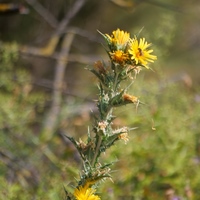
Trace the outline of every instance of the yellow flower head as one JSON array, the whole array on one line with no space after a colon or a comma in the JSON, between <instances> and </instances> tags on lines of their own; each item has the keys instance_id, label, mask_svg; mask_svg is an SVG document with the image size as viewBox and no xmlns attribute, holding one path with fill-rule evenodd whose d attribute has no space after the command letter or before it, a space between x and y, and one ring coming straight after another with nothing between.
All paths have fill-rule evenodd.
<instances>
[{"instance_id":1,"label":"yellow flower head","mask_svg":"<svg viewBox=\"0 0 200 200\"><path fill-rule=\"evenodd\" d=\"M76 199L77 200L100 200L100 197L94 194L95 193L95 189L89 187L89 184L85 184L84 186L79 186L79 187L75 189L74 194L74 195Z\"/></svg>"},{"instance_id":2,"label":"yellow flower head","mask_svg":"<svg viewBox=\"0 0 200 200\"><path fill-rule=\"evenodd\" d=\"M133 61L134 59L136 64L140 64L148 68L147 64L149 63L147 62L154 62L157 58L158 57L150 54L154 51L151 49L149 50L146 48L150 47L151 44L150 43L148 44L145 40L145 38L140 39L139 43L136 37L131 41L129 52L131 54L131 58Z\"/></svg>"},{"instance_id":3,"label":"yellow flower head","mask_svg":"<svg viewBox=\"0 0 200 200\"><path fill-rule=\"evenodd\" d=\"M109 41L109 43L116 47L117 50L125 50L126 47L130 39L130 33L126 32L122 31L124 30L116 29L118 30L113 31L111 36L110 36L107 34L105 34L105 35Z\"/></svg>"},{"instance_id":4,"label":"yellow flower head","mask_svg":"<svg viewBox=\"0 0 200 200\"><path fill-rule=\"evenodd\" d=\"M112 53L110 52L111 57L113 61L118 63L121 64L122 64L129 59L129 58L128 54L123 52L124 51L118 50L117 50Z\"/></svg>"}]
</instances>

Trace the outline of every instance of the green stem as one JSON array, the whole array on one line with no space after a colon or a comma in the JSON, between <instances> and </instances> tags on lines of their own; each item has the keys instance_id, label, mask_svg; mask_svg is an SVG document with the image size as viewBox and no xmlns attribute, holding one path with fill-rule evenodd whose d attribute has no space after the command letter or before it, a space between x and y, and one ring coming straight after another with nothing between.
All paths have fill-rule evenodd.
<instances>
[{"instance_id":1,"label":"green stem","mask_svg":"<svg viewBox=\"0 0 200 200\"><path fill-rule=\"evenodd\" d=\"M101 154L100 149L102 142L102 137L99 133L98 138L98 139L94 155L93 160L92 158L92 163L91 163L94 168L95 166L95 165L100 154ZM116 93L118 86L119 82L118 81L119 72L117 72L116 74L115 72L115 77L113 86L112 95L111 95L112 97L116 95ZM112 106L107 110L107 114L103 115L103 118L106 118L102 120L107 121L108 121L109 116L112 114ZM101 108L100 111L101 113Z\"/></svg>"},{"instance_id":2,"label":"green stem","mask_svg":"<svg viewBox=\"0 0 200 200\"><path fill-rule=\"evenodd\" d=\"M115 95L118 85L118 79L119 73L116 73L115 78L114 84L113 87L114 93Z\"/></svg>"},{"instance_id":3,"label":"green stem","mask_svg":"<svg viewBox=\"0 0 200 200\"><path fill-rule=\"evenodd\" d=\"M95 153L92 161L92 165L94 168L97 160L97 157L99 152L99 148L100 148L102 141L102 136L99 136L99 137L95 151Z\"/></svg>"}]
</instances>

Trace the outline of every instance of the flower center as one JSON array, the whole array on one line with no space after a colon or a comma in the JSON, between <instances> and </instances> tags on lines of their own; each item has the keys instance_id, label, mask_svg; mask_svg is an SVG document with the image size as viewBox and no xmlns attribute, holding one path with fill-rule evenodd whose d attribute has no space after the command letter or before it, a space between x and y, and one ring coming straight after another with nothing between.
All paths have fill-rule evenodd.
<instances>
[{"instance_id":1,"label":"flower center","mask_svg":"<svg viewBox=\"0 0 200 200\"><path fill-rule=\"evenodd\" d=\"M141 48L138 48L138 51L136 55L138 57L143 56L143 52Z\"/></svg>"}]
</instances>

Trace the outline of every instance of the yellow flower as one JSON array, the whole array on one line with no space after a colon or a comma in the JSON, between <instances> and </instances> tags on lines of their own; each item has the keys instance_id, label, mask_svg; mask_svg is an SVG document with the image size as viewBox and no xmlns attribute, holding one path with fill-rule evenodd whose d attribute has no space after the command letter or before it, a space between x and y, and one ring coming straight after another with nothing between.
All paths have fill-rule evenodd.
<instances>
[{"instance_id":1,"label":"yellow flower","mask_svg":"<svg viewBox=\"0 0 200 200\"><path fill-rule=\"evenodd\" d=\"M154 62L157 58L158 57L150 54L154 51L151 49L149 50L146 48L150 47L151 44L150 43L148 44L145 40L145 38L140 39L139 43L136 37L131 41L129 52L131 54L131 58L133 61L134 59L136 64L140 64L146 67L146 68L150 68L147 66L148 62Z\"/></svg>"},{"instance_id":2,"label":"yellow flower","mask_svg":"<svg viewBox=\"0 0 200 200\"><path fill-rule=\"evenodd\" d=\"M105 35L111 44L115 46L117 50L124 50L126 47L130 39L130 33L126 32L122 31L124 30L116 29L118 30L113 31L111 36L110 36L107 34L105 34Z\"/></svg>"},{"instance_id":3,"label":"yellow flower","mask_svg":"<svg viewBox=\"0 0 200 200\"><path fill-rule=\"evenodd\" d=\"M113 52L114 53L110 52L111 57L113 61L118 63L121 64L122 64L129 59L129 58L128 54L127 54L120 50L115 51Z\"/></svg>"},{"instance_id":4,"label":"yellow flower","mask_svg":"<svg viewBox=\"0 0 200 200\"><path fill-rule=\"evenodd\" d=\"M79 187L75 189L74 194L74 195L76 199L77 200L100 200L100 197L94 194L95 193L95 189L89 187L89 184L85 184L84 186L79 186Z\"/></svg>"}]
</instances>

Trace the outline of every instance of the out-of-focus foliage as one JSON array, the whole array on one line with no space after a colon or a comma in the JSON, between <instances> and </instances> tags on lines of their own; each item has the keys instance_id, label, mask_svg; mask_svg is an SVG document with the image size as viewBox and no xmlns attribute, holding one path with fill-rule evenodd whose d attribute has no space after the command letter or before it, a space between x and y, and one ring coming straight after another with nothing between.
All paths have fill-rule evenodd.
<instances>
[{"instance_id":1,"label":"out-of-focus foliage","mask_svg":"<svg viewBox=\"0 0 200 200\"><path fill-rule=\"evenodd\" d=\"M52 157L44 143L40 143L39 137L40 137L39 133L46 105L47 96L44 92L36 91L32 88L32 78L30 73L24 68L22 63L19 62L18 47L16 44L5 44L1 43L1 47L0 51L1 55L0 61L1 77L0 106L0 159L0 189L1 193L0 199L25 199L37 196L48 199L57 199L62 190L63 181L61 181L65 176L69 176L72 181L76 171L72 166L73 161L69 167L67 163L62 162L66 155L70 154L70 148L66 151L64 146L57 152L58 154L60 150L62 154L59 161L50 160ZM52 149L56 149L62 144L62 140L59 137L50 144ZM42 194L47 190L49 191L46 195ZM56 192L57 185L59 191ZM59 167L59 173L57 170ZM66 173L66 168L68 169Z\"/></svg>"},{"instance_id":2,"label":"out-of-focus foliage","mask_svg":"<svg viewBox=\"0 0 200 200\"><path fill-rule=\"evenodd\" d=\"M173 188L176 192L177 196L186 197L186 189L190 188L195 200L200 197L199 188L199 183L200 175L199 170L200 166L199 159L199 142L200 134L198 126L199 120L200 102L199 104L198 95L182 85L182 82L163 85L166 80L161 80L161 84L154 82L146 85L143 80L140 84L137 93L141 94L142 100L146 104L140 106L136 115L134 108L128 108L133 110L127 114L127 110L121 110L122 124L128 121L130 125L140 127L130 135L130 141L125 148L123 146L123 154L121 151L122 146L116 146L111 153L113 159L119 158L116 169L121 169L115 173L118 175L113 174L115 178L113 183L107 183L102 193L110 191L110 195L122 196L127 193L127 197L139 199L163 199L165 193L169 188Z\"/></svg>"},{"instance_id":3,"label":"out-of-focus foliage","mask_svg":"<svg viewBox=\"0 0 200 200\"><path fill-rule=\"evenodd\" d=\"M47 142L41 140L43 126L51 106L56 57L43 57L21 53L21 45L30 45L36 47L42 47L46 45L57 28L52 26L26 1L19 1L29 8L28 15L0 15L0 46L0 192L0 199L20 199L64 199L63 185L68 190L72 189L72 182L78 177L77 168L81 168L76 151L64 135L84 138L90 121L90 109L95 112L96 81L91 74L84 69L86 65L91 64L96 58L100 60L104 57L102 47L99 43L97 30L108 34L117 28L146 37L148 41L152 41L154 52L158 57L158 64L151 67L155 72L142 71L143 77L134 88L133 95L139 96L144 104L136 108L129 106L115 114L119 116L115 121L116 127L129 124L130 127L139 127L130 136L130 141L124 148L124 144L116 146L105 156L105 162L117 161L115 166L116 172L112 174L114 183L109 180L102 184L100 192L103 199L120 199L129 198L153 200L152 199L165 199L165 192L172 187L176 195L186 198L188 193L192 191L194 200L200 199L199 187L200 174L199 169L200 144L199 120L200 105L199 74L199 23L199 1L171 1L166 2L180 9L172 9L161 0L157 0L160 4L150 3L155 1L134 1L133 7L122 7L120 3L124 1L106 0L98 1L88 0L77 15L70 22L67 30L77 30L70 51L69 62L65 72L64 89L61 99L61 110L57 119L58 125L51 140ZM38 1L54 16L58 23L72 9L75 1L71 0L65 1ZM62 33L55 53L59 52L64 33ZM186 188L189 192L185 193Z\"/></svg>"}]
</instances>

